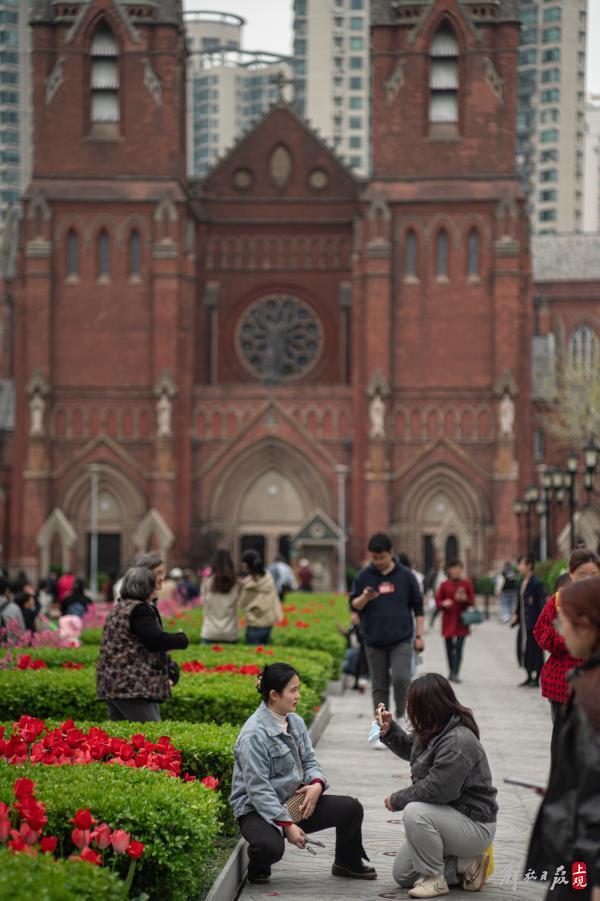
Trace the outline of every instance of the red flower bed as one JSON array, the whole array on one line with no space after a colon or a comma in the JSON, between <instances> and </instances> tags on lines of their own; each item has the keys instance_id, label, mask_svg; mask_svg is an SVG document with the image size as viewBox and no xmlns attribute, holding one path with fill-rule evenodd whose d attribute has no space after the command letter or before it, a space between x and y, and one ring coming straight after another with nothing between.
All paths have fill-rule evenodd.
<instances>
[{"instance_id":1,"label":"red flower bed","mask_svg":"<svg viewBox=\"0 0 600 901\"><path fill-rule=\"evenodd\" d=\"M5 738L5 728L0 726L0 757L12 764L20 765L26 762L48 765L72 765L99 762L136 768L146 768L156 771L165 771L176 778L181 776L181 752L172 745L168 736L159 737L158 742L151 742L141 733L135 734L128 740L110 736L99 727L92 727L87 733L77 728L71 719L54 729L48 729L43 720L23 715ZM219 782L209 775L200 781L209 788L215 789ZM195 781L196 777L185 774L183 778L187 781Z\"/></svg>"},{"instance_id":2,"label":"red flower bed","mask_svg":"<svg viewBox=\"0 0 600 901\"><path fill-rule=\"evenodd\" d=\"M258 676L262 671L262 667L250 664L246 665L226 664L209 667L197 660L193 660L182 664L181 668L183 672L190 673L220 673L224 672Z\"/></svg>"},{"instance_id":3,"label":"red flower bed","mask_svg":"<svg viewBox=\"0 0 600 901\"><path fill-rule=\"evenodd\" d=\"M37 799L34 793L36 787L32 780L20 777L14 782L13 791L15 799L12 805L0 801L0 844L7 843L12 853L23 853L35 857L38 853L52 854L56 851L58 840L56 836L46 836L42 834L47 821L45 805ZM130 834L121 829L111 830L107 823L97 824L89 809L79 809L71 820L74 826L71 835L72 843L80 853L71 855L71 859L81 860L97 865L104 864L104 852L111 849L116 853L126 853L131 859L130 871L127 878L128 888L132 883L134 864L144 853L144 843L131 838Z\"/></svg>"}]
</instances>

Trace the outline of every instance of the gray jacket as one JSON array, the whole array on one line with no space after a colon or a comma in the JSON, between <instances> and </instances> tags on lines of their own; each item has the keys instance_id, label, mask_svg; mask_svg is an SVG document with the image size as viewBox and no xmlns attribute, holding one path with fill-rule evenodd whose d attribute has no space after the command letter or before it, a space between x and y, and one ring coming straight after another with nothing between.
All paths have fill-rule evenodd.
<instances>
[{"instance_id":1,"label":"gray jacket","mask_svg":"<svg viewBox=\"0 0 600 901\"><path fill-rule=\"evenodd\" d=\"M288 715L289 734L282 733L266 704L262 703L255 713L247 720L238 736L234 751L235 758L230 801L235 819L253 811L258 812L267 822L277 825L275 821L289 821L290 817L282 802L287 800L300 785L320 780L327 789L328 784L319 766L304 722L300 716L293 714Z\"/></svg>"},{"instance_id":2,"label":"gray jacket","mask_svg":"<svg viewBox=\"0 0 600 901\"><path fill-rule=\"evenodd\" d=\"M25 631L25 623L22 611L18 604L14 601L4 596L0 596L0 614L7 623L12 622L13 630L9 629L9 633L16 628L21 633Z\"/></svg>"},{"instance_id":3,"label":"gray jacket","mask_svg":"<svg viewBox=\"0 0 600 901\"><path fill-rule=\"evenodd\" d=\"M470 729L465 726L457 715L453 715L447 725L423 750L413 734L405 732L393 721L386 735L381 739L397 756L410 761L412 785L391 795L391 805L394 810L403 810L410 802L420 802L449 805L476 822L493 823L497 817L496 789L492 786L492 777L486 754L481 743Z\"/></svg>"}]
</instances>

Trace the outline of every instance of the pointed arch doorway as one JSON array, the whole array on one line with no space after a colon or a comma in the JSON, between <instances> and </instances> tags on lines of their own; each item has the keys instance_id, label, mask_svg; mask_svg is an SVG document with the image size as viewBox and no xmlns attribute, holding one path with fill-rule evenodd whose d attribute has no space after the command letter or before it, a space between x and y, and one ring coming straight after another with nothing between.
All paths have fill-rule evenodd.
<instances>
[{"instance_id":1,"label":"pointed arch doorway","mask_svg":"<svg viewBox=\"0 0 600 901\"><path fill-rule=\"evenodd\" d=\"M335 517L335 501L332 490L322 472L303 454L294 447L278 439L270 439L258 443L230 460L214 488L208 504L208 520L204 528L218 536L218 540L228 545L238 562L244 549L251 547L259 551L266 563L272 562L279 553L290 557L290 540L316 510L321 509Z\"/></svg>"}]
</instances>

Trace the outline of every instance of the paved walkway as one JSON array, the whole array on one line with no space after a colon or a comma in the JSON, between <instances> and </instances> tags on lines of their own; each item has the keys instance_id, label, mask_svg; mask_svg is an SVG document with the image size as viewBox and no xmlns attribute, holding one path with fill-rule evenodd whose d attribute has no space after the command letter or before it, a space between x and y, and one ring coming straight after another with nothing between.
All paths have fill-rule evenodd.
<instances>
[{"instance_id":1,"label":"paved walkway","mask_svg":"<svg viewBox=\"0 0 600 901\"><path fill-rule=\"evenodd\" d=\"M489 901L532 901L543 897L545 890L541 884L519 881L530 831L539 803L539 797L531 791L503 784L504 777L523 777L525 781L545 782L549 764L550 720L548 705L535 690L516 687L522 676L515 659L515 631L491 621L473 629L473 635L466 642L461 684L457 693L460 701L474 710L499 794L499 824L494 844L495 874L479 896ZM334 715L317 748L317 755L330 781L332 792L357 796L365 806L364 845L380 877L374 882L355 882L332 877L330 871L333 858L334 833L332 829L317 836L328 846L314 857L287 844L284 860L274 867L270 886L245 886L241 899L251 901L277 896L295 901L331 901L385 898L408 899L407 890L399 889L391 875L392 859L403 838L401 814L389 814L382 805L384 796L410 782L408 764L387 751L373 750L366 738L371 721L370 697L348 690L343 696L331 699ZM447 672L438 621L433 632L428 633L424 664L419 670ZM452 888L450 898L468 900L474 895Z\"/></svg>"}]
</instances>

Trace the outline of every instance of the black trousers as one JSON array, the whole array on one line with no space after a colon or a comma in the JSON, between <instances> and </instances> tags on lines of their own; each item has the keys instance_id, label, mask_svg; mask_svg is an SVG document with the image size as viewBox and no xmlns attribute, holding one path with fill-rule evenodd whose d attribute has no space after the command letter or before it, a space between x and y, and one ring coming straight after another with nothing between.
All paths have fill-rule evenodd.
<instances>
[{"instance_id":1,"label":"black trousers","mask_svg":"<svg viewBox=\"0 0 600 901\"><path fill-rule=\"evenodd\" d=\"M462 654L465 636L453 636L455 637L445 639L446 649L450 673L457 676L459 672L462 659Z\"/></svg>"},{"instance_id":2,"label":"black trousers","mask_svg":"<svg viewBox=\"0 0 600 901\"><path fill-rule=\"evenodd\" d=\"M336 796L325 794L320 797L312 816L298 824L304 832L311 833L334 827L336 828L335 862L354 870L360 870L362 858L366 857L362 842L363 807L358 800L347 796ZM240 817L238 821L241 833L249 844L249 875L270 874L272 865L283 858L285 847L285 839L279 830L265 820L257 812L251 812Z\"/></svg>"}]
</instances>

